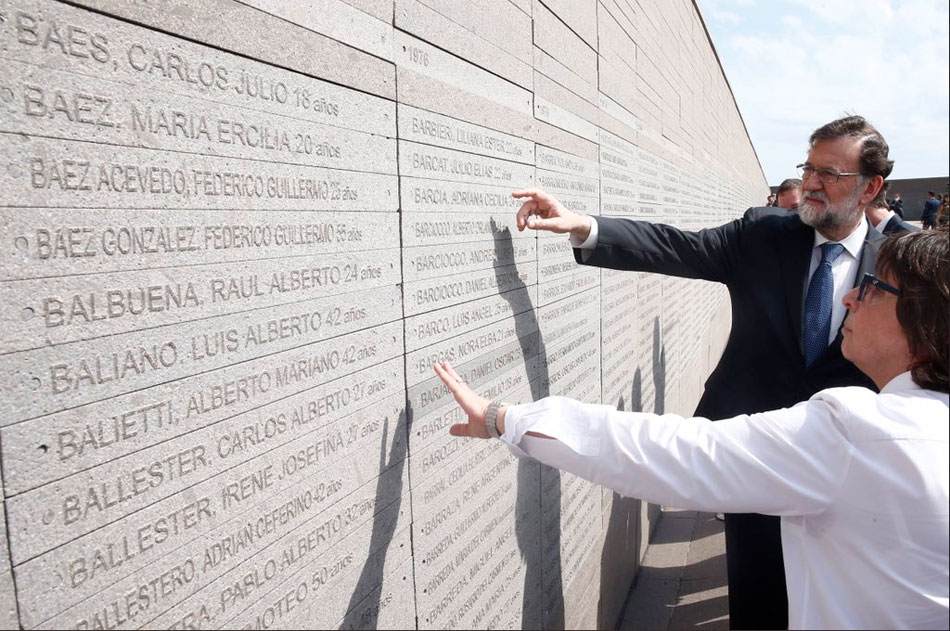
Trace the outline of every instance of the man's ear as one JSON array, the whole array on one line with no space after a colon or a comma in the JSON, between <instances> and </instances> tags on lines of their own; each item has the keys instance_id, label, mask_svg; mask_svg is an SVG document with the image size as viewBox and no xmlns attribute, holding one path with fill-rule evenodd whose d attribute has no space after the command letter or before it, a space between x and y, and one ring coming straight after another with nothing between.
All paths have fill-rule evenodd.
<instances>
[{"instance_id":1,"label":"man's ear","mask_svg":"<svg viewBox=\"0 0 950 631\"><path fill-rule=\"evenodd\" d=\"M865 205L872 201L876 197L883 186L884 182L884 178L879 175L875 175L867 180L865 187L859 199L859 205Z\"/></svg>"}]
</instances>

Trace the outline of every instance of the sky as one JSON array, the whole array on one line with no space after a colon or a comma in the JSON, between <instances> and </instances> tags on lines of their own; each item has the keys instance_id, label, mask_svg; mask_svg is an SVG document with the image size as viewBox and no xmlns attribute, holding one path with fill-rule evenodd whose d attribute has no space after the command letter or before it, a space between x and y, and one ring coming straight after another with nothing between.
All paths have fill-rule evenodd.
<instances>
[{"instance_id":1,"label":"sky","mask_svg":"<svg viewBox=\"0 0 950 631\"><path fill-rule=\"evenodd\" d=\"M887 140L895 167L889 179L947 176L950 169L950 4L947 0L697 0L770 186L796 175L794 167L805 159L808 135L818 126L847 114L859 114L869 120Z\"/></svg>"}]
</instances>

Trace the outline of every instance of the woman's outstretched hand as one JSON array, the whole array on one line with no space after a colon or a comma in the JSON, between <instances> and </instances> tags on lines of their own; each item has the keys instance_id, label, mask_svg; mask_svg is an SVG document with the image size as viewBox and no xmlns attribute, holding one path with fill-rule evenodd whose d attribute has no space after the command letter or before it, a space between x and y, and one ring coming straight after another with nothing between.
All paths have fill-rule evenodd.
<instances>
[{"instance_id":1,"label":"woman's outstretched hand","mask_svg":"<svg viewBox=\"0 0 950 631\"><path fill-rule=\"evenodd\" d=\"M491 438L485 423L485 413L491 401L477 394L465 383L448 362L441 362L433 365L435 371L453 395L462 409L468 416L468 423L456 424L450 427L450 434L456 436L478 438Z\"/></svg>"}]
</instances>

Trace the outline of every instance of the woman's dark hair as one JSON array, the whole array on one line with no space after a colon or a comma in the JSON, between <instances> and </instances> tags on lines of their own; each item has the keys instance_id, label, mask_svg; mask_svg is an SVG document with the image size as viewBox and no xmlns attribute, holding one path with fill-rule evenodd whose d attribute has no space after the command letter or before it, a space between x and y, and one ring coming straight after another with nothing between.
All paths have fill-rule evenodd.
<instances>
[{"instance_id":1,"label":"woman's dark hair","mask_svg":"<svg viewBox=\"0 0 950 631\"><path fill-rule=\"evenodd\" d=\"M950 310L950 233L945 229L906 233L887 239L881 247L877 260L877 275L887 275L895 280L901 291L896 308L898 320L907 339L913 362L910 368L914 382L924 388L946 393L950 392L950 331L948 317Z\"/></svg>"}]
</instances>

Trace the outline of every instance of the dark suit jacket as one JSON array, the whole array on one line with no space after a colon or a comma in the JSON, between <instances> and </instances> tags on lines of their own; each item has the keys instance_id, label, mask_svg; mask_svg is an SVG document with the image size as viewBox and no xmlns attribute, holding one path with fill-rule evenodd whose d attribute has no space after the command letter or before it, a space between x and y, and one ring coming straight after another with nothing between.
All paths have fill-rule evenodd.
<instances>
[{"instance_id":1,"label":"dark suit jacket","mask_svg":"<svg viewBox=\"0 0 950 631\"><path fill-rule=\"evenodd\" d=\"M903 200L893 200L888 203L889 209L896 213L902 220L904 216L903 213Z\"/></svg>"},{"instance_id":2,"label":"dark suit jacket","mask_svg":"<svg viewBox=\"0 0 950 631\"><path fill-rule=\"evenodd\" d=\"M901 232L912 232L919 231L919 228L911 224L904 222L899 215L895 214L885 225L882 230L885 235Z\"/></svg>"},{"instance_id":3,"label":"dark suit jacket","mask_svg":"<svg viewBox=\"0 0 950 631\"><path fill-rule=\"evenodd\" d=\"M754 220L769 216L787 217L792 216L796 216L798 212L778 207L754 207L748 209L742 217L746 220Z\"/></svg>"},{"instance_id":4,"label":"dark suit jacket","mask_svg":"<svg viewBox=\"0 0 950 631\"><path fill-rule=\"evenodd\" d=\"M921 218L925 221L930 220L931 222L935 221L938 214L940 203L938 199L934 198L927 198L924 202Z\"/></svg>"},{"instance_id":5,"label":"dark suit jacket","mask_svg":"<svg viewBox=\"0 0 950 631\"><path fill-rule=\"evenodd\" d=\"M623 270L643 271L726 283L730 293L733 321L729 339L719 364L706 382L705 392L695 413L713 420L785 407L804 401L823 388L858 385L875 388L871 381L841 355L841 334L809 368L805 366L802 350L802 306L804 289L814 243L814 230L802 223L796 214L764 208L750 210L744 217L719 227L688 233L662 224L598 217L598 245L584 262L581 249L573 252L578 263ZM857 279L874 269L877 242L883 237L871 226L862 251Z\"/></svg>"}]
</instances>

